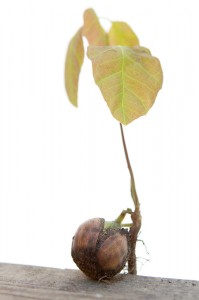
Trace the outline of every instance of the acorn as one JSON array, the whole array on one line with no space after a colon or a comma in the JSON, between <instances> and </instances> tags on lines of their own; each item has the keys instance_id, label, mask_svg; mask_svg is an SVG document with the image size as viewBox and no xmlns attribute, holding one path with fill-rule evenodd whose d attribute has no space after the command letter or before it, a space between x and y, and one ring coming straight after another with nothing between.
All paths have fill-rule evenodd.
<instances>
[{"instance_id":1,"label":"acorn","mask_svg":"<svg viewBox=\"0 0 199 300\"><path fill-rule=\"evenodd\" d=\"M84 274L93 279L98 280L104 278L111 278L122 270L128 260L130 253L130 235L128 230L121 227L121 225L114 221L112 222L107 222L102 218L94 218L88 220L79 226L73 238L72 247L71 253L74 261L79 268Z\"/></svg>"}]
</instances>

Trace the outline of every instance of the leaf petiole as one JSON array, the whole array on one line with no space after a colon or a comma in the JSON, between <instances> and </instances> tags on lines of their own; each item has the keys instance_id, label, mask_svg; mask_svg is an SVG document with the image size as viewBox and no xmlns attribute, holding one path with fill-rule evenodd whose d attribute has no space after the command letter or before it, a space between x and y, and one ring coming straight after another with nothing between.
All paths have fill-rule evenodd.
<instances>
[{"instance_id":1,"label":"leaf petiole","mask_svg":"<svg viewBox=\"0 0 199 300\"><path fill-rule=\"evenodd\" d=\"M122 139L125 155L126 160L128 169L130 174L131 182L131 193L135 207L135 211L139 211L140 205L136 189L134 177L133 171L131 165L129 158L129 157L125 140L123 128L122 124L120 122L120 126Z\"/></svg>"}]
</instances>

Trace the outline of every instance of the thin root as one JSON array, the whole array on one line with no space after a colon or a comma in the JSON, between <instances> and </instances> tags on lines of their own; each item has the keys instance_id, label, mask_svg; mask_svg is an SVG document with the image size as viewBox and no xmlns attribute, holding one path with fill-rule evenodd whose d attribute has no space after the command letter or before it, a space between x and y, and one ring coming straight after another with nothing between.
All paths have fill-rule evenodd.
<instances>
[{"instance_id":1,"label":"thin root","mask_svg":"<svg viewBox=\"0 0 199 300\"><path fill-rule=\"evenodd\" d=\"M142 243L145 248L146 253L149 255L150 255L150 254L147 249L147 247L144 241L140 239L137 239L138 242L142 242Z\"/></svg>"}]
</instances>

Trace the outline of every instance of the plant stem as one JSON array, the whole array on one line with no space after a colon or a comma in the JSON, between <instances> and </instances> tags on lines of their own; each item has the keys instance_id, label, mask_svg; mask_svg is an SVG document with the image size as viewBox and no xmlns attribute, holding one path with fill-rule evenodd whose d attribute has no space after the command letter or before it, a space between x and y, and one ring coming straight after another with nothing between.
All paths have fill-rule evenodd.
<instances>
[{"instance_id":1,"label":"plant stem","mask_svg":"<svg viewBox=\"0 0 199 300\"><path fill-rule=\"evenodd\" d=\"M135 211L131 213L131 218L133 222L133 223L130 229L130 244L131 242L130 249L131 247L130 255L128 261L128 272L131 274L137 274L136 258L136 254L135 254L137 238L139 232L141 227L141 222L140 205L136 190L134 177L133 172L129 158L126 144L122 125L120 122L120 126L122 139L125 155L126 160L130 175L131 181L131 193L135 207Z\"/></svg>"},{"instance_id":2,"label":"plant stem","mask_svg":"<svg viewBox=\"0 0 199 300\"><path fill-rule=\"evenodd\" d=\"M125 140L123 128L122 124L120 122L120 126L122 139L124 149L126 160L130 175L131 181L131 193L135 207L135 210L139 210L140 206L139 200L137 195L135 183L133 171L131 165L129 158L129 157Z\"/></svg>"}]
</instances>

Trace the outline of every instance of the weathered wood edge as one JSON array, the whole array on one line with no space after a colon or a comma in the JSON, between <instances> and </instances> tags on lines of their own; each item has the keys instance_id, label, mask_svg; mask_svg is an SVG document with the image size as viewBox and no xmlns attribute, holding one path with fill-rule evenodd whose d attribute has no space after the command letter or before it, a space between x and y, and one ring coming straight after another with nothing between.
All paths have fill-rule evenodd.
<instances>
[{"instance_id":1,"label":"weathered wood edge","mask_svg":"<svg viewBox=\"0 0 199 300\"><path fill-rule=\"evenodd\" d=\"M199 299L199 281L170 279L149 277L130 275L124 275L120 274L110 281L100 282L93 281L84 276L79 270L66 270L50 268L22 265L6 264L0 264L0 300L17 300L26 299L30 300L35 299L49 299L58 300L67 299L71 300L80 299L110 299L136 299L134 300L160 299L164 300L171 299L194 300Z\"/></svg>"}]
</instances>

